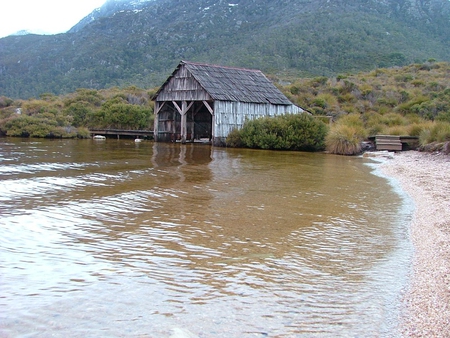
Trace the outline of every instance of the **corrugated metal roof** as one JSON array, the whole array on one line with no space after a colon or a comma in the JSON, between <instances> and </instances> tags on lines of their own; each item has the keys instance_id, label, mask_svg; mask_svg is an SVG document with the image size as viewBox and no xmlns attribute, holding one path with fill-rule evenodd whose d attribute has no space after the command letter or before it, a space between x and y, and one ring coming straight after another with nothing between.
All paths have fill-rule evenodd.
<instances>
[{"instance_id":1,"label":"corrugated metal roof","mask_svg":"<svg viewBox=\"0 0 450 338\"><path fill-rule=\"evenodd\" d=\"M186 61L181 61L177 68L161 88L158 92L162 89L177 72L180 68L184 65L192 75L214 100L259 103L267 103L283 105L293 105L282 92L259 70L246 69L221 66L190 62Z\"/></svg>"}]
</instances>

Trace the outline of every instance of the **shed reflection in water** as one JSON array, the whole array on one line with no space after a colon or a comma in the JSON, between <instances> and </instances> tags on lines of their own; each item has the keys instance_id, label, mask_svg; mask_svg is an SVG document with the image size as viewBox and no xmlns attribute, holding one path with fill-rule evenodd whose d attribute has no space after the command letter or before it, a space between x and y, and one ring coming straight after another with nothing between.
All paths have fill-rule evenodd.
<instances>
[{"instance_id":1,"label":"shed reflection in water","mask_svg":"<svg viewBox=\"0 0 450 338\"><path fill-rule=\"evenodd\" d=\"M273 336L288 337L304 335L396 336L395 320L400 290L405 285L410 248L404 231L408 214L402 199L391 191L385 180L370 174L372 169L362 159L318 154L214 148L206 145L163 144L110 140L100 143L93 141L49 141L27 142L1 138L2 151L0 189L2 294L0 302L7 310L0 315L5 335L135 336L168 337L177 330L203 337Z\"/></svg>"}]
</instances>

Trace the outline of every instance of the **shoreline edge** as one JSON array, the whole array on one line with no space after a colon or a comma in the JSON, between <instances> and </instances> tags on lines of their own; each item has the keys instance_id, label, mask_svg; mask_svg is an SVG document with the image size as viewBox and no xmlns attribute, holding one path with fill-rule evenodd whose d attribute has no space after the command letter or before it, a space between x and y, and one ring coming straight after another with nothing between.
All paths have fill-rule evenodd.
<instances>
[{"instance_id":1,"label":"shoreline edge","mask_svg":"<svg viewBox=\"0 0 450 338\"><path fill-rule=\"evenodd\" d=\"M409 285L402 299L402 309L399 320L399 331L403 337L450 337L450 156L440 153L422 153L417 151L397 152L382 162L379 168L384 175L396 179L402 190L414 201L414 208L411 222L409 226L410 239L413 246L412 268Z\"/></svg>"}]
</instances>

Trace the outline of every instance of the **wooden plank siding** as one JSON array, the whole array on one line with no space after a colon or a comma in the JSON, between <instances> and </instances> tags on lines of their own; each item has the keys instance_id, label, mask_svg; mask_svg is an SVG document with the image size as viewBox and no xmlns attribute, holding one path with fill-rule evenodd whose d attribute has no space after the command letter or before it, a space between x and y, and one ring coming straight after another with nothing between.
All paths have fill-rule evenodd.
<instances>
[{"instance_id":1,"label":"wooden plank siding","mask_svg":"<svg viewBox=\"0 0 450 338\"><path fill-rule=\"evenodd\" d=\"M377 135L375 140L376 144L376 149L379 150L402 151L402 140L401 142L400 136L394 135Z\"/></svg>"},{"instance_id":2,"label":"wooden plank siding","mask_svg":"<svg viewBox=\"0 0 450 338\"><path fill-rule=\"evenodd\" d=\"M163 88L158 94L157 101L208 101L212 100L211 96L207 92L192 75L187 69L186 67L181 67L178 73L177 73L171 78L169 80Z\"/></svg>"},{"instance_id":3,"label":"wooden plank siding","mask_svg":"<svg viewBox=\"0 0 450 338\"><path fill-rule=\"evenodd\" d=\"M234 129L241 129L246 120L251 120L263 117L271 117L288 113L299 113L298 107L291 105L276 105L227 101L216 101L214 106L215 116L214 135L216 139L216 143L223 143L230 132Z\"/></svg>"}]
</instances>

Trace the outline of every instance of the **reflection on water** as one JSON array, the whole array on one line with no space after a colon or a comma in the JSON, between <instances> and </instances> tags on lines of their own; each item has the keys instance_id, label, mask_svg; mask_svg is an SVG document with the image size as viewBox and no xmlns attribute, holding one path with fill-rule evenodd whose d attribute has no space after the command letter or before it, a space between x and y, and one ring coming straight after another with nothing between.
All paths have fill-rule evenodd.
<instances>
[{"instance_id":1,"label":"reflection on water","mask_svg":"<svg viewBox=\"0 0 450 338\"><path fill-rule=\"evenodd\" d=\"M138 143L125 140L22 141L17 139L0 139L0 241L1 307L7 310L0 313L2 336L69 336L210 337L397 336L396 325L400 292L406 282L410 249L405 228L410 213L406 203L392 191L384 179L371 174L372 169L364 159L318 154L215 148L206 145Z\"/></svg>"}]
</instances>

